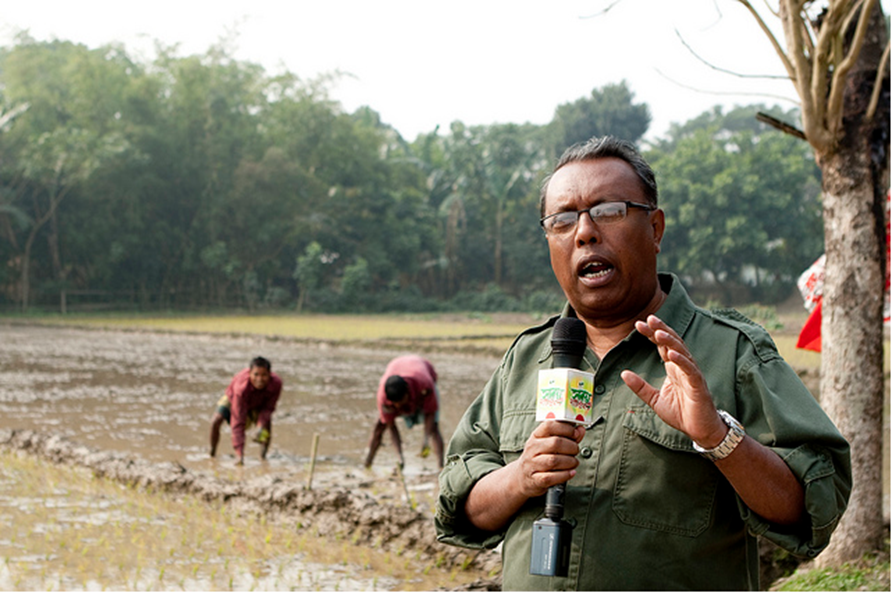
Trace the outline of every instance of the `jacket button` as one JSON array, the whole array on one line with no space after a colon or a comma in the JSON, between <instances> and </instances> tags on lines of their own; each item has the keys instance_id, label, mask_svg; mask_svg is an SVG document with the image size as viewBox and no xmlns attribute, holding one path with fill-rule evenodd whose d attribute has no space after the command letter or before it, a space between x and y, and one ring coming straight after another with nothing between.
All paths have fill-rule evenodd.
<instances>
[{"instance_id":1,"label":"jacket button","mask_svg":"<svg viewBox=\"0 0 892 593\"><path fill-rule=\"evenodd\" d=\"M580 454L582 457L587 459L591 457L593 453L592 449L588 447L584 447L580 450Z\"/></svg>"},{"instance_id":2,"label":"jacket button","mask_svg":"<svg viewBox=\"0 0 892 593\"><path fill-rule=\"evenodd\" d=\"M602 384L598 384L594 389L594 393L598 395L599 395L603 394L606 390L605 386Z\"/></svg>"}]
</instances>

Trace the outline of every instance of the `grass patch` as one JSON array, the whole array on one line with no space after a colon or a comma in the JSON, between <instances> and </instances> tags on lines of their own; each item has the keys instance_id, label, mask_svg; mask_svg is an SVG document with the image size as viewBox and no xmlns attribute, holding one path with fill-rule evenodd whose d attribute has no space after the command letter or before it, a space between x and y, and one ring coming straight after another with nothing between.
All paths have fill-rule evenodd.
<instances>
[{"instance_id":1,"label":"grass patch","mask_svg":"<svg viewBox=\"0 0 892 593\"><path fill-rule=\"evenodd\" d=\"M509 321L501 321L490 316L482 318L468 314L441 316L403 315L266 315L248 316L240 315L202 316L177 315L167 316L98 316L78 315L29 318L42 324L65 325L114 329L143 329L186 332L237 333L310 339L322 339L338 341L355 341L409 338L416 339L505 336L512 337L535 322L532 316L517 316Z\"/></svg>"},{"instance_id":2,"label":"grass patch","mask_svg":"<svg viewBox=\"0 0 892 593\"><path fill-rule=\"evenodd\" d=\"M890 591L890 561L888 543L885 551L866 555L858 562L844 564L841 568L827 569L801 569L788 578L781 581L772 587L772 591Z\"/></svg>"}]
</instances>

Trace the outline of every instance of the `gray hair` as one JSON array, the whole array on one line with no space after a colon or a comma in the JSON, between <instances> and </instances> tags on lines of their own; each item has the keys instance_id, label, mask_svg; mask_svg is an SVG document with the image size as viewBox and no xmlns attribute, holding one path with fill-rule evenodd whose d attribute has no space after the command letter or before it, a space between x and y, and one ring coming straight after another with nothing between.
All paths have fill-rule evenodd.
<instances>
[{"instance_id":1,"label":"gray hair","mask_svg":"<svg viewBox=\"0 0 892 593\"><path fill-rule=\"evenodd\" d=\"M641 182L644 195L648 203L654 206L658 205L658 191L654 172L631 142L607 135L602 137L594 137L586 141L575 144L566 149L553 170L545 179L541 187L539 205L541 218L545 216L545 197L549 183L555 173L564 166L570 163L588 161L603 158L618 158L628 163L633 169Z\"/></svg>"}]
</instances>

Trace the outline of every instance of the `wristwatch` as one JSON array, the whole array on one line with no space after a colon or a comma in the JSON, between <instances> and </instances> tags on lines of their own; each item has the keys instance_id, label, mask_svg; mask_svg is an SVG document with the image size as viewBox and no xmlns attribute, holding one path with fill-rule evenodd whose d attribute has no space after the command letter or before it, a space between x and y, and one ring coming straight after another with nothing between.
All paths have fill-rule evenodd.
<instances>
[{"instance_id":1,"label":"wristwatch","mask_svg":"<svg viewBox=\"0 0 892 593\"><path fill-rule=\"evenodd\" d=\"M729 431L719 445L711 449L705 449L693 441L693 446L696 451L711 461L717 461L725 458L732 453L737 446L743 439L745 435L744 427L732 416L727 412L723 410L716 410L721 418L729 427Z\"/></svg>"}]
</instances>

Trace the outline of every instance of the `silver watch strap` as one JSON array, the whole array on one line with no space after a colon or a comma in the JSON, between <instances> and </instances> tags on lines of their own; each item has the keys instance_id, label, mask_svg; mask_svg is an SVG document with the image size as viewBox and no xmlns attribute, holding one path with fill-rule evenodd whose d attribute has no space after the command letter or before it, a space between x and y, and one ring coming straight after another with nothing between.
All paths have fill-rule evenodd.
<instances>
[{"instance_id":1,"label":"silver watch strap","mask_svg":"<svg viewBox=\"0 0 892 593\"><path fill-rule=\"evenodd\" d=\"M723 410L717 410L718 414L729 428L728 432L720 444L713 449L705 449L693 441L693 446L696 451L711 461L718 461L730 455L743 439L745 435L744 427L732 416L727 412Z\"/></svg>"}]
</instances>

